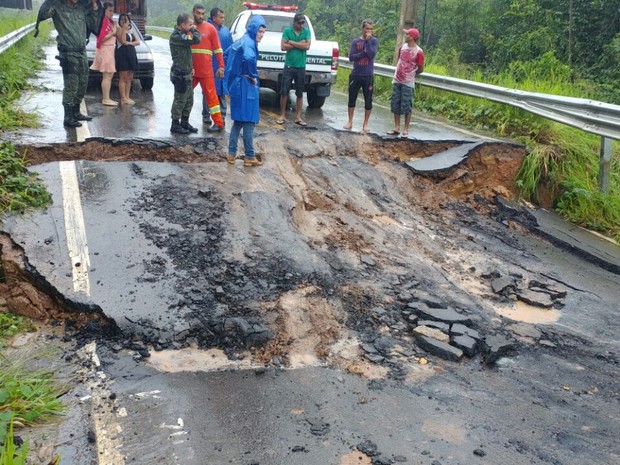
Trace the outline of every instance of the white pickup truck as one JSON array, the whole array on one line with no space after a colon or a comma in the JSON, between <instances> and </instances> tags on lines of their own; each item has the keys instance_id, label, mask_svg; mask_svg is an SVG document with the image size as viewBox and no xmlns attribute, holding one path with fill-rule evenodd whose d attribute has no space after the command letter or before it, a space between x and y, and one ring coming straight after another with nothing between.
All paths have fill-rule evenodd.
<instances>
[{"instance_id":1,"label":"white pickup truck","mask_svg":"<svg viewBox=\"0 0 620 465\"><path fill-rule=\"evenodd\" d=\"M285 52L281 50L281 38L283 30L293 24L293 20L297 7L293 6L274 6L245 2L243 5L248 9L238 14L230 28L233 39L237 40L244 34L250 17L255 14L261 15L265 20L267 28L264 36L259 45L258 69L262 87L266 87L278 92L281 86L285 57ZM305 80L304 88L307 98L308 108L321 108L331 91L331 85L335 82L338 67L339 49L337 42L327 41L317 41L311 21L306 16L306 22L311 34L311 46L307 53Z\"/></svg>"}]
</instances>

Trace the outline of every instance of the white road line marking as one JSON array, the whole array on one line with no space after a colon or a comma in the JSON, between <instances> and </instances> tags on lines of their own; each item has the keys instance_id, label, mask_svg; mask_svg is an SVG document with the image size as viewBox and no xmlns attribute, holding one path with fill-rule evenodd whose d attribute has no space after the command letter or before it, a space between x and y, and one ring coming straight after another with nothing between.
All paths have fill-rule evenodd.
<instances>
[{"instance_id":1,"label":"white road line marking","mask_svg":"<svg viewBox=\"0 0 620 465\"><path fill-rule=\"evenodd\" d=\"M82 121L82 126L77 128L76 129L76 134L77 142L84 142L88 138L92 136L89 130L88 125L86 121ZM80 109L81 113L87 115L87 108L83 99L80 105Z\"/></svg>"},{"instance_id":2,"label":"white road line marking","mask_svg":"<svg viewBox=\"0 0 620 465\"><path fill-rule=\"evenodd\" d=\"M152 397L157 399L161 397L157 395L161 393L161 391L159 390L152 390L154 391L142 392L136 393L132 395L141 398Z\"/></svg>"},{"instance_id":3,"label":"white road line marking","mask_svg":"<svg viewBox=\"0 0 620 465\"><path fill-rule=\"evenodd\" d=\"M90 264L85 225L82 208L76 166L74 161L61 161L59 165L65 224L65 230L73 278L74 291L90 295L90 285L88 272Z\"/></svg>"}]
</instances>

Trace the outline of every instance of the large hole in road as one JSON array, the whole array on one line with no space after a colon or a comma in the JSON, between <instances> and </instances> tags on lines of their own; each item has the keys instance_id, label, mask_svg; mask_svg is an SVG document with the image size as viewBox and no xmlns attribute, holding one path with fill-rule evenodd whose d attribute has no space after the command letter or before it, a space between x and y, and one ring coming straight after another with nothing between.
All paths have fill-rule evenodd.
<instances>
[{"instance_id":1,"label":"large hole in road","mask_svg":"<svg viewBox=\"0 0 620 465\"><path fill-rule=\"evenodd\" d=\"M257 133L255 144L266 165L250 172L263 179L260 192L239 190L222 182L211 182L225 166L226 142L225 138L187 138L177 141L88 139L85 143L21 146L32 165L69 160L132 162L135 176L146 176L139 162L201 163L211 167L209 178L192 185L173 176L153 180L151 188L126 204L144 237L160 249L167 259L141 263L149 280L171 280L178 297L169 309L177 320L113 322L103 308L88 309L65 299L31 266L13 266L28 260L11 241L9 235L2 235L3 295L15 295L26 283L40 295L39 299L15 297L0 302L11 311L46 320L69 320L113 340L116 347L152 347L156 350L185 348L222 349L230 360L248 359L275 365L298 366L328 363L371 377L410 377L409 365L432 353L454 360L485 350L489 360L515 346L510 341L483 348L480 338L496 315L493 306L506 310L516 299L523 305L561 306L562 291L526 272L511 275L501 262L514 254L515 235L510 219L497 211L495 197L513 197L513 180L525 154L524 147L498 142L467 144L457 141L432 142L390 139L331 130L319 132L293 128L285 132ZM446 157L455 156L452 166L434 165L427 173L411 164L416 160ZM515 297L521 289L550 297L542 303ZM178 227L173 233L148 220L152 215ZM490 281L501 278L508 280L503 288L494 293ZM245 222L254 213L265 215L248 226ZM190 284L186 273L198 273ZM481 304L491 295L495 304ZM163 269L171 262L175 270Z\"/></svg>"}]
</instances>

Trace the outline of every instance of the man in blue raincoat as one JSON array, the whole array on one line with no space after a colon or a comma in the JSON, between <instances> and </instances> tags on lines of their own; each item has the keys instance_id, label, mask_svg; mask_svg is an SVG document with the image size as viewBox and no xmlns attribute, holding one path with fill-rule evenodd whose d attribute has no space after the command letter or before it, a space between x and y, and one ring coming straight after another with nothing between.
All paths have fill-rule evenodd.
<instances>
[{"instance_id":1,"label":"man in blue raincoat","mask_svg":"<svg viewBox=\"0 0 620 465\"><path fill-rule=\"evenodd\" d=\"M225 78L230 97L230 114L234 123L230 133L227 161L231 164L235 163L238 139L242 129L245 155L244 166L250 167L262 165L262 161L258 160L255 155L253 143L254 126L259 122L259 89L260 85L257 67L258 53L258 45L264 34L267 25L261 15L252 15L246 29L245 34L230 47L227 57Z\"/></svg>"}]
</instances>

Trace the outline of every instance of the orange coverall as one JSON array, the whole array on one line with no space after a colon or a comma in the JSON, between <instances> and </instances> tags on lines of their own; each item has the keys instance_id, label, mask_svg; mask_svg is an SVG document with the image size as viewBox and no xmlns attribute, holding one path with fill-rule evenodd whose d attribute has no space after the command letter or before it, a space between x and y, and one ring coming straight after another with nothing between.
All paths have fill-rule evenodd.
<instances>
[{"instance_id":1,"label":"orange coverall","mask_svg":"<svg viewBox=\"0 0 620 465\"><path fill-rule=\"evenodd\" d=\"M200 43L192 46L192 54L194 71L193 84L194 89L200 83L203 94L206 98L211 116L216 126L223 127L224 123L221 114L218 97L216 92L212 60L212 56L215 55L220 68L224 68L223 51L221 47L218 32L209 22L205 21L199 25L195 25L201 35L201 39Z\"/></svg>"}]
</instances>

